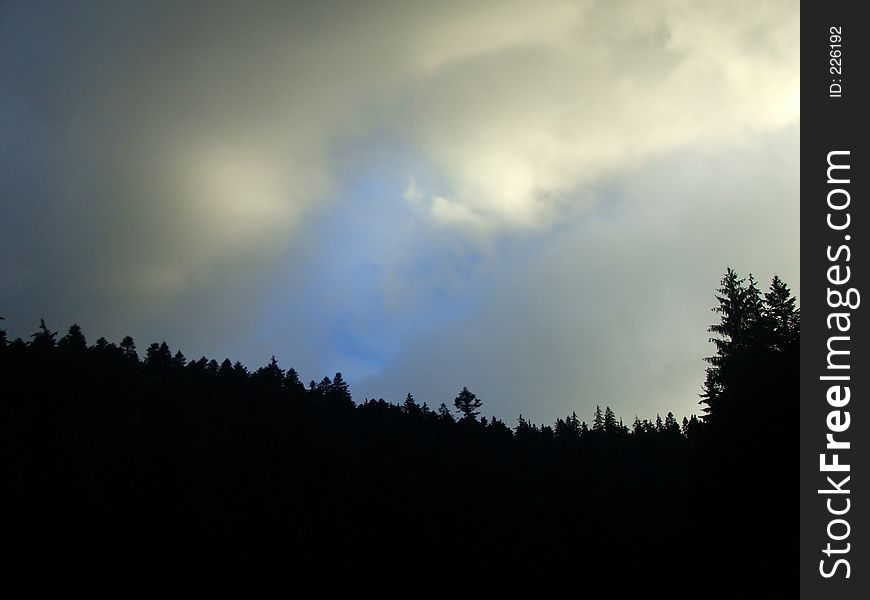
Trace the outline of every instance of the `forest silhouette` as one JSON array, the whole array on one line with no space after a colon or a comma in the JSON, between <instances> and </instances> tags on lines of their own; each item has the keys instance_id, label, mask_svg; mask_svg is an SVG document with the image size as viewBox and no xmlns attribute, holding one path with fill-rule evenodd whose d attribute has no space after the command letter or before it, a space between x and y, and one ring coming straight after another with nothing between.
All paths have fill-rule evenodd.
<instances>
[{"instance_id":1,"label":"forest silhouette","mask_svg":"<svg viewBox=\"0 0 870 600\"><path fill-rule=\"evenodd\" d=\"M792 597L797 588L797 435L800 311L787 285L775 276L767 291L728 268L715 295L715 321L709 328L712 345L697 416L668 414L625 422L607 406L596 408L588 423L574 412L548 426L519 417L515 428L482 412L487 403L465 387L433 409L410 394L398 405L374 398L356 404L341 373L304 385L294 368L283 370L275 360L251 372L239 362L189 359L160 342L149 345L142 355L130 336L115 344L101 338L90 346L77 324L62 336L43 322L29 340L11 340L0 330L0 461L6 545L20 553L52 553L66 560L129 561L280 560L288 570L314 564L336 574L347 563L369 560L416 562L423 569L472 570L482 575L586 577L619 590L620 578L639 578L701 598L741 581L764 579L774 597Z\"/></svg>"}]
</instances>

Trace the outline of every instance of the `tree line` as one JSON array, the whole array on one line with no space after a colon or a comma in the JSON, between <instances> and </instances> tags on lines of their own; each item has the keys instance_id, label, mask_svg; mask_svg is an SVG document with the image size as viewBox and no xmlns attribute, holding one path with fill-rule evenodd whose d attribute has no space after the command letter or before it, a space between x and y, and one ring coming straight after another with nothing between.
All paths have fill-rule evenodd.
<instances>
[{"instance_id":1,"label":"tree line","mask_svg":"<svg viewBox=\"0 0 870 600\"><path fill-rule=\"evenodd\" d=\"M85 538L133 553L213 554L304 552L304 558L365 556L376 547L387 556L407 557L408 550L437 557L460 551L484 565L549 575L561 568L604 573L625 570L650 576L667 567L726 581L733 551L745 556L747 572L797 578L786 558L762 556L765 545L786 548L794 536L796 469L788 466L796 447L800 310L787 285L776 276L765 294L751 275L745 280L729 268L716 294L716 320L709 329L713 346L700 399L701 416L637 418L628 426L608 406L596 408L588 424L574 412L550 425L532 423L520 415L514 428L494 416L480 417L484 402L466 387L434 410L409 393L401 404L371 399L356 403L341 373L304 384L294 369L283 370L275 359L252 372L239 362L187 358L163 342L149 345L142 356L129 335L116 344L102 338L90 345L77 324L61 335L43 322L29 340L11 340L0 330L2 494L13 518L8 535L22 545L48 539L58 546ZM758 509L757 498L778 507L775 513ZM761 543L746 544L749 535L762 536Z\"/></svg>"}]
</instances>

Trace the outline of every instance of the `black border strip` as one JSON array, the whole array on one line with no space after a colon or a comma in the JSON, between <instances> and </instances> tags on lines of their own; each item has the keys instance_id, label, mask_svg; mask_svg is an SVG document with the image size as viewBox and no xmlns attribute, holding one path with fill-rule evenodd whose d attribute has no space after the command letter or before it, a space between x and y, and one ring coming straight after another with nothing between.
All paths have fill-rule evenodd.
<instances>
[{"instance_id":1,"label":"black border strip","mask_svg":"<svg viewBox=\"0 0 870 600\"><path fill-rule=\"evenodd\" d=\"M801 20L801 310L800 537L800 566L801 598L814 599L866 598L870 585L870 536L867 532L868 493L867 447L870 413L866 408L870 386L870 362L867 351L870 340L865 314L870 308L870 294L855 308L832 308L828 301L828 289L846 292L850 287L869 294L867 240L870 233L867 187L870 159L866 150L865 111L870 110L866 81L869 67L865 54L870 24L859 18L860 2L815 2L803 4ZM829 412L840 410L840 415L831 417L834 428L848 409L850 422L847 430L833 434L836 440L850 442L849 450L826 449ZM838 409L827 402L827 389L838 384L850 386L850 402ZM828 340L836 335L850 338L833 342L838 348L851 353L832 357L835 362L851 368L828 369ZM848 333L828 330L827 316L832 313L849 313ZM830 464L836 452L840 463L848 463L850 471L820 471L820 456L823 452ZM828 182L828 158L831 151L849 152L830 156L837 163L850 165L849 171L832 171L831 176L841 182ZM829 476L849 494L818 493L833 487L825 477ZM826 221L830 212L833 225L844 225L847 211L850 219L848 229L833 230ZM850 281L835 286L827 278L843 278L848 265ZM849 375L849 381L820 380L825 375ZM830 531L834 537L849 536L839 541L829 537L828 525L840 517L849 523L835 522ZM848 512L840 516L829 513L828 498L834 511L850 506ZM849 204L838 212L828 207L829 192L835 205ZM828 542L832 549L849 549L847 553L825 555ZM845 578L846 564L834 565L838 559L848 560L850 578ZM834 575L827 579L820 574L820 568ZM835 260L829 260L828 246Z\"/></svg>"}]
</instances>

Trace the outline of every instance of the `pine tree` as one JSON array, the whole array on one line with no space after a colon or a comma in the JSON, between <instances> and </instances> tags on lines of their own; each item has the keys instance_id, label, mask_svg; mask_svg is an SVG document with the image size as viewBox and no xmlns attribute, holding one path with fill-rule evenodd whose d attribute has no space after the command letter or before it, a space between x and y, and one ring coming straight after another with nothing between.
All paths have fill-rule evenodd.
<instances>
[{"instance_id":1,"label":"pine tree","mask_svg":"<svg viewBox=\"0 0 870 600\"><path fill-rule=\"evenodd\" d=\"M579 436L581 432L580 423L574 410L571 415L566 421L566 425L567 424L570 430L575 436Z\"/></svg>"},{"instance_id":2,"label":"pine tree","mask_svg":"<svg viewBox=\"0 0 870 600\"><path fill-rule=\"evenodd\" d=\"M516 437L519 439L533 439L538 432L537 427L532 423L526 419L520 414L518 417L518 423L516 429Z\"/></svg>"},{"instance_id":3,"label":"pine tree","mask_svg":"<svg viewBox=\"0 0 870 600\"><path fill-rule=\"evenodd\" d=\"M305 388L298 375L297 371L291 367L286 371L283 386L290 398L296 400L301 400L305 394Z\"/></svg>"},{"instance_id":4,"label":"pine tree","mask_svg":"<svg viewBox=\"0 0 870 600\"><path fill-rule=\"evenodd\" d=\"M78 324L73 324L69 329L67 334L58 342L58 348L65 352L79 353L84 351L87 347L87 343L81 328Z\"/></svg>"},{"instance_id":5,"label":"pine tree","mask_svg":"<svg viewBox=\"0 0 870 600\"><path fill-rule=\"evenodd\" d=\"M795 351L799 344L799 312L788 288L778 277L774 277L769 291L763 297L752 274L747 283L729 268L722 280L716 296L719 305L713 309L721 319L707 330L716 335L709 340L715 344L716 353L705 360L711 365L707 368L700 402L703 406L703 419L708 422L719 420L734 423L749 411L757 409L755 403L766 397L783 394L789 381L797 376L791 373L796 367L797 355Z\"/></svg>"},{"instance_id":6,"label":"pine tree","mask_svg":"<svg viewBox=\"0 0 870 600\"><path fill-rule=\"evenodd\" d=\"M444 422L454 423L455 420L449 409L446 404L442 402L438 410L438 419Z\"/></svg>"},{"instance_id":7,"label":"pine tree","mask_svg":"<svg viewBox=\"0 0 870 600\"><path fill-rule=\"evenodd\" d=\"M416 402L412 394L408 393L402 406L403 411L407 414L415 414L420 412L420 407Z\"/></svg>"},{"instance_id":8,"label":"pine tree","mask_svg":"<svg viewBox=\"0 0 870 600\"><path fill-rule=\"evenodd\" d=\"M680 434L680 427L673 413L669 411L666 416L664 423L664 431L669 434Z\"/></svg>"},{"instance_id":9,"label":"pine tree","mask_svg":"<svg viewBox=\"0 0 870 600\"><path fill-rule=\"evenodd\" d=\"M644 433L644 429L642 423L637 415L635 415L635 418L632 424L632 428L631 430L634 435L636 435Z\"/></svg>"},{"instance_id":10,"label":"pine tree","mask_svg":"<svg viewBox=\"0 0 870 600\"><path fill-rule=\"evenodd\" d=\"M701 426L701 425L696 416L697 415L692 414L690 418L683 418L681 433L688 439L692 439L696 434Z\"/></svg>"},{"instance_id":11,"label":"pine tree","mask_svg":"<svg viewBox=\"0 0 870 600\"><path fill-rule=\"evenodd\" d=\"M32 341L30 346L38 351L48 351L54 348L56 344L55 338L58 332L52 332L46 325L44 319L40 319L40 323L39 330L35 333L31 335Z\"/></svg>"},{"instance_id":12,"label":"pine tree","mask_svg":"<svg viewBox=\"0 0 870 600\"><path fill-rule=\"evenodd\" d=\"M579 438L579 423L575 422L573 426L571 417L564 420L560 418L556 421L554 432L555 439L561 443L570 443Z\"/></svg>"},{"instance_id":13,"label":"pine tree","mask_svg":"<svg viewBox=\"0 0 870 600\"><path fill-rule=\"evenodd\" d=\"M351 393L348 385L340 372L337 372L328 388L328 396L330 400L337 405L351 406L353 405Z\"/></svg>"},{"instance_id":14,"label":"pine tree","mask_svg":"<svg viewBox=\"0 0 870 600\"><path fill-rule=\"evenodd\" d=\"M475 394L469 391L467 387L464 387L454 400L454 405L459 412L463 415L462 420L467 421L474 421L479 413L479 409L482 405L482 401L477 398Z\"/></svg>"},{"instance_id":15,"label":"pine tree","mask_svg":"<svg viewBox=\"0 0 870 600\"><path fill-rule=\"evenodd\" d=\"M131 336L127 335L122 340L119 346L122 351L123 355L129 360L134 362L138 362L139 358L136 350L136 346L134 341Z\"/></svg>"},{"instance_id":16,"label":"pine tree","mask_svg":"<svg viewBox=\"0 0 870 600\"><path fill-rule=\"evenodd\" d=\"M707 331L716 335L708 340L715 345L716 353L712 356L705 359L711 366L707 368L700 404L706 405L703 409L706 418L714 417L723 401L727 403L727 397L733 395L733 387L759 333L759 325L762 321L760 293L752 277L748 287L732 268L728 268L715 297L719 305L711 309L720 316L719 322L711 325Z\"/></svg>"},{"instance_id":17,"label":"pine tree","mask_svg":"<svg viewBox=\"0 0 870 600\"><path fill-rule=\"evenodd\" d=\"M315 383L312 379L311 386L311 396L317 399L322 400L327 399L329 390L330 390L332 383L331 379L326 375L319 383Z\"/></svg>"},{"instance_id":18,"label":"pine tree","mask_svg":"<svg viewBox=\"0 0 870 600\"><path fill-rule=\"evenodd\" d=\"M145 364L148 369L155 372L167 369L172 365L172 354L165 341L159 344L154 342L147 348L146 355Z\"/></svg>"},{"instance_id":19,"label":"pine tree","mask_svg":"<svg viewBox=\"0 0 870 600\"><path fill-rule=\"evenodd\" d=\"M601 410L599 405L596 405L593 421L592 427L592 431L600 432L604 430L604 417Z\"/></svg>"},{"instance_id":20,"label":"pine tree","mask_svg":"<svg viewBox=\"0 0 870 600\"><path fill-rule=\"evenodd\" d=\"M233 364L227 357L221 362L218 373L221 377L225 378L230 377L233 373Z\"/></svg>"},{"instance_id":21,"label":"pine tree","mask_svg":"<svg viewBox=\"0 0 870 600\"><path fill-rule=\"evenodd\" d=\"M774 350L785 351L791 348L798 342L800 331L800 309L796 307L796 298L792 296L789 287L777 276L773 276L769 291L765 295L765 306L763 311L771 337L770 341Z\"/></svg>"},{"instance_id":22,"label":"pine tree","mask_svg":"<svg viewBox=\"0 0 870 600\"><path fill-rule=\"evenodd\" d=\"M248 370L240 361L236 361L233 365L233 372L236 378L240 380L244 380L248 378L249 374Z\"/></svg>"},{"instance_id":23,"label":"pine tree","mask_svg":"<svg viewBox=\"0 0 870 600\"><path fill-rule=\"evenodd\" d=\"M256 379L268 388L276 391L282 389L285 375L284 372L280 367L274 354L267 365L256 370L254 374Z\"/></svg>"},{"instance_id":24,"label":"pine tree","mask_svg":"<svg viewBox=\"0 0 870 600\"><path fill-rule=\"evenodd\" d=\"M614 434L619 432L620 427L617 421L614 413L612 409L608 406L606 406L603 421L603 430L605 433Z\"/></svg>"}]
</instances>

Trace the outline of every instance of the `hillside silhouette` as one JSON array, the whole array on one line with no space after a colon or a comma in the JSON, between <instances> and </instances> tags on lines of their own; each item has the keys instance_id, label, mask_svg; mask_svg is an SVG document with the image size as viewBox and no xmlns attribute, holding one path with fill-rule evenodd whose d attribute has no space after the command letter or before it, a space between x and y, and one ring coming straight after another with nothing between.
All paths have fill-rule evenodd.
<instances>
[{"instance_id":1,"label":"hillside silhouette","mask_svg":"<svg viewBox=\"0 0 870 600\"><path fill-rule=\"evenodd\" d=\"M697 417L668 414L624 421L605 405L589 415L570 414L552 424L535 424L520 416L514 427L495 417L484 417L487 399L458 384L456 397L432 408L411 395L394 404L381 399L356 403L341 373L304 384L292 368L283 370L275 360L251 372L238 362L188 358L159 342L140 350L129 336L115 344L101 338L91 345L76 324L64 336L42 323L29 340L0 338L0 462L7 548L23 556L47 554L63 561L125 562L279 560L288 571L312 565L337 574L348 564L372 560L385 570L411 562L431 576L468 569L482 576L590 578L618 593L620 577L702 598L749 578L764 577L776 597L792 597L797 588L797 449L799 310L787 286L775 277L766 293L729 268L716 292L712 345Z\"/></svg>"}]
</instances>

